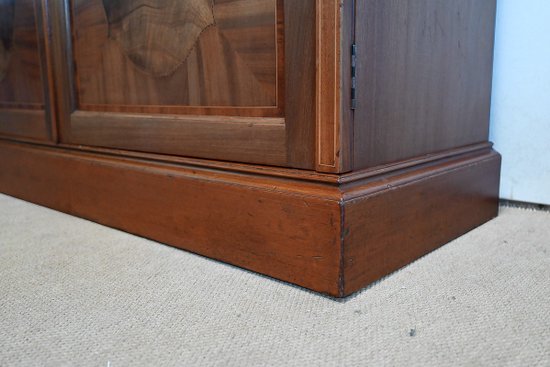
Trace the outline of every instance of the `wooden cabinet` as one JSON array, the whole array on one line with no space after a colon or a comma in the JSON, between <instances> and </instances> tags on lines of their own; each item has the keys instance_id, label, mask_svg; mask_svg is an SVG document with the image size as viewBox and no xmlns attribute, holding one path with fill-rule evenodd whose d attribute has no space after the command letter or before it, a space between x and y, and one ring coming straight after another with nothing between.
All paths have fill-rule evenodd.
<instances>
[{"instance_id":1,"label":"wooden cabinet","mask_svg":"<svg viewBox=\"0 0 550 367\"><path fill-rule=\"evenodd\" d=\"M488 141L495 0L119 0L14 0L1 2L0 95L0 191L339 297L347 295L493 217L497 213L500 158Z\"/></svg>"}]
</instances>

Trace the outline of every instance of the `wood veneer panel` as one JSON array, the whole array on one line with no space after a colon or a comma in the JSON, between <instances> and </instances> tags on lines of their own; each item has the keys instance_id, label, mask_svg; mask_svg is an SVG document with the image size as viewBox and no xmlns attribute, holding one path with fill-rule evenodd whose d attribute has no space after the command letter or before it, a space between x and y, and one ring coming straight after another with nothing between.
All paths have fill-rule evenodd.
<instances>
[{"instance_id":1,"label":"wood veneer panel","mask_svg":"<svg viewBox=\"0 0 550 367\"><path fill-rule=\"evenodd\" d=\"M296 168L315 169L316 149L315 97L316 83L316 16L314 11L317 0L284 0L285 26L285 79L286 87L285 118L287 130L287 149L288 166Z\"/></svg>"},{"instance_id":2,"label":"wood veneer panel","mask_svg":"<svg viewBox=\"0 0 550 367\"><path fill-rule=\"evenodd\" d=\"M316 2L316 25L317 29L316 38L317 63L316 70L316 170L323 172L341 173L351 170L352 156L351 152L352 120L353 116L350 96L351 86L351 47L353 40L354 14L355 6L354 1L327 0Z\"/></svg>"},{"instance_id":3,"label":"wood veneer panel","mask_svg":"<svg viewBox=\"0 0 550 367\"><path fill-rule=\"evenodd\" d=\"M357 73L358 97L354 120L354 169L370 167L456 147L487 141L488 133L493 57L493 50L496 0L464 0L442 1L421 0L411 1L389 0L365 0L357 2L356 42L358 46Z\"/></svg>"}]
</instances>

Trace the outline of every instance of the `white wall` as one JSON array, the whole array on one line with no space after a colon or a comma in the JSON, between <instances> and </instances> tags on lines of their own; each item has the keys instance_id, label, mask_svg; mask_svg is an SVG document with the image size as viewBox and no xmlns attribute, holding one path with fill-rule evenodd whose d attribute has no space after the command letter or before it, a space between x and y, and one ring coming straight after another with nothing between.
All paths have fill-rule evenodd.
<instances>
[{"instance_id":1,"label":"white wall","mask_svg":"<svg viewBox=\"0 0 550 367\"><path fill-rule=\"evenodd\" d=\"M492 112L491 123L491 140L495 143L495 147L503 156L501 198L544 204L550 204L550 0L498 0Z\"/></svg>"}]
</instances>

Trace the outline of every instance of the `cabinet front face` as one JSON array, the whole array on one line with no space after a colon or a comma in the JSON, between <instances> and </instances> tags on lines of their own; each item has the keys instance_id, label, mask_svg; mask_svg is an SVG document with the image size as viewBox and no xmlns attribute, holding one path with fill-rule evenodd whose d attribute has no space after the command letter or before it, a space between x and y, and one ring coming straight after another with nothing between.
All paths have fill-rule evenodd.
<instances>
[{"instance_id":1,"label":"cabinet front face","mask_svg":"<svg viewBox=\"0 0 550 367\"><path fill-rule=\"evenodd\" d=\"M46 140L51 138L51 133L45 109L46 105L43 72L44 66L42 62L43 48L42 39L40 39L39 24L42 24L40 17L40 5L31 0L1 0L0 5L0 135Z\"/></svg>"},{"instance_id":2,"label":"cabinet front face","mask_svg":"<svg viewBox=\"0 0 550 367\"><path fill-rule=\"evenodd\" d=\"M256 163L301 166L310 158L298 151L310 149L302 147L288 153L293 141L314 123L311 111L285 110L286 100L305 105L314 103L313 88L288 90L287 85L306 83L313 86L314 76L314 60L304 56L314 44L314 1L302 2L286 0L76 0L54 5L52 23L64 26L60 39L73 46L59 51L60 72L65 71L65 84L62 93L61 140L65 143ZM312 62L308 69L303 67L303 62Z\"/></svg>"}]
</instances>

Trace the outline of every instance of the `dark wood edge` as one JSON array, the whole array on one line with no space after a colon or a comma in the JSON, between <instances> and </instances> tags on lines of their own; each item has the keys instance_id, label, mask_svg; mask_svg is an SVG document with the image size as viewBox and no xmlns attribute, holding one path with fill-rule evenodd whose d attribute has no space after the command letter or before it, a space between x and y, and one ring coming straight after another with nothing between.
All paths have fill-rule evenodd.
<instances>
[{"instance_id":1,"label":"dark wood edge","mask_svg":"<svg viewBox=\"0 0 550 367\"><path fill-rule=\"evenodd\" d=\"M53 69L56 81L57 103L56 109L59 128L59 141L66 145L103 147L148 153L170 154L182 156L280 166L286 166L289 162L287 155L287 135L285 119L280 117L262 117L170 115L154 115L118 112L96 112L79 110L77 102L78 98L77 92L73 87L75 65L71 29L71 11L69 1L64 0L59 2L49 2L47 6L49 23L51 30ZM282 90L284 86L284 69L282 64L278 82ZM277 5L278 10L277 17L283 16L283 0L278 0ZM282 57L285 51L284 44L278 43L278 54ZM129 116L134 123L133 127L125 121ZM156 139L145 139L146 136L156 136Z\"/></svg>"},{"instance_id":2,"label":"dark wood edge","mask_svg":"<svg viewBox=\"0 0 550 367\"><path fill-rule=\"evenodd\" d=\"M342 168L341 152L342 144L342 120L340 86L341 88L341 33L342 13L340 0L316 0L316 51L317 55L316 78L316 170L320 172L341 172Z\"/></svg>"},{"instance_id":3,"label":"dark wood edge","mask_svg":"<svg viewBox=\"0 0 550 367\"><path fill-rule=\"evenodd\" d=\"M67 36L70 29L70 20L68 16L68 1L64 0L58 1L45 1L44 8L44 13L46 17L45 23L47 24L49 35L48 39L49 51L49 56L51 64L51 73L53 80L55 80L54 90L55 94L53 98L57 122L57 140L62 141L69 136L70 130L70 114L75 110L75 105L74 92L72 88L73 82L74 67L72 59L72 39Z\"/></svg>"},{"instance_id":4,"label":"dark wood edge","mask_svg":"<svg viewBox=\"0 0 550 367\"><path fill-rule=\"evenodd\" d=\"M352 171L352 158L353 124L354 116L351 104L351 48L355 35L355 0L316 0L316 50L317 54L316 83L316 170L320 172L335 173L342 173Z\"/></svg>"},{"instance_id":5,"label":"dark wood edge","mask_svg":"<svg viewBox=\"0 0 550 367\"><path fill-rule=\"evenodd\" d=\"M310 170L315 170L316 141L315 94L316 72L315 68L316 62L316 16L313 10L317 0L308 0L294 1L288 0L284 2L285 54L285 120L287 131L287 167Z\"/></svg>"},{"instance_id":6,"label":"dark wood edge","mask_svg":"<svg viewBox=\"0 0 550 367\"><path fill-rule=\"evenodd\" d=\"M36 21L38 33L39 54L40 56L42 81L44 97L44 103L45 121L49 133L48 140L54 142L58 142L57 119L57 110L55 104L55 94L56 82L53 69L51 47L51 31L48 19L49 17L47 4L47 0L35 0L35 5Z\"/></svg>"}]
</instances>

